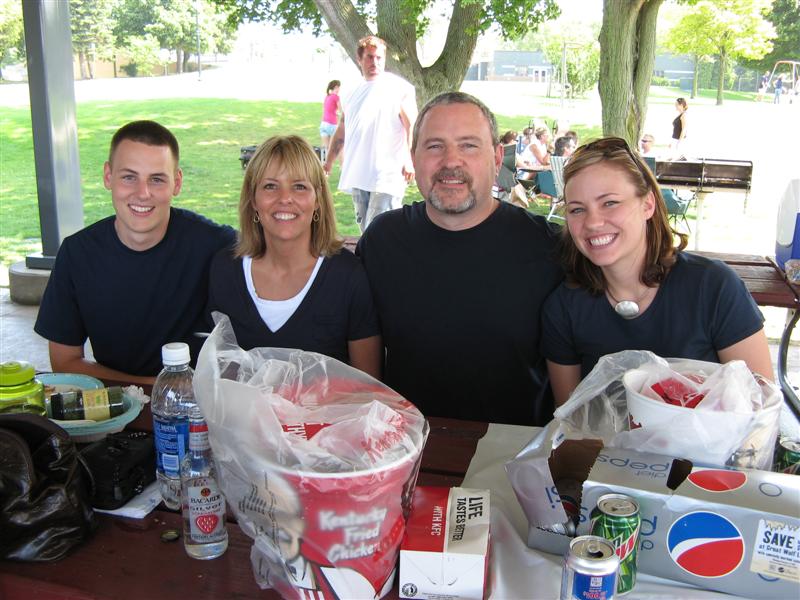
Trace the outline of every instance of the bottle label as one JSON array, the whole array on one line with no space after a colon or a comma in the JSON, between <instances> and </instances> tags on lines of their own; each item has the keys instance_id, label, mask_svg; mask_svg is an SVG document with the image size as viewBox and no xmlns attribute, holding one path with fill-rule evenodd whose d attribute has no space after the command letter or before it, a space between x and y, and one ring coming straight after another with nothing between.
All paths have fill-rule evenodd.
<instances>
[{"instance_id":1,"label":"bottle label","mask_svg":"<svg viewBox=\"0 0 800 600\"><path fill-rule=\"evenodd\" d=\"M191 539L195 543L205 543L217 541L223 535L225 527L225 516L226 504L224 496L213 478L201 478L202 485L190 485L187 489L188 514Z\"/></svg>"},{"instance_id":2,"label":"bottle label","mask_svg":"<svg viewBox=\"0 0 800 600\"><path fill-rule=\"evenodd\" d=\"M189 449L196 451L203 451L211 449L208 437L208 429L207 424L203 421L199 422L190 422L189 431Z\"/></svg>"},{"instance_id":3,"label":"bottle label","mask_svg":"<svg viewBox=\"0 0 800 600\"><path fill-rule=\"evenodd\" d=\"M82 390L84 418L96 421L107 420L110 418L110 404L108 396L108 391L104 388L88 390Z\"/></svg>"},{"instance_id":4,"label":"bottle label","mask_svg":"<svg viewBox=\"0 0 800 600\"><path fill-rule=\"evenodd\" d=\"M180 463L188 448L188 431L189 425L186 418L178 419L169 419L153 415L153 430L155 438L157 465L158 470L171 478L178 478L180 474Z\"/></svg>"}]
</instances>

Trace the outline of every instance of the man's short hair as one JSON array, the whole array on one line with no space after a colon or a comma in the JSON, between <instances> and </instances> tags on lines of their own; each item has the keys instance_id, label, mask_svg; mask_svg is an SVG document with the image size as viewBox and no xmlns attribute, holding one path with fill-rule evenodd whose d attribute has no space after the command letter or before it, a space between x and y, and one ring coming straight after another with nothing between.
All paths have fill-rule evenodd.
<instances>
[{"instance_id":1,"label":"man's short hair","mask_svg":"<svg viewBox=\"0 0 800 600\"><path fill-rule=\"evenodd\" d=\"M415 152L417 142L422 122L427 113L433 108L440 105L459 104L472 104L480 109L487 121L490 131L491 138L493 147L499 144L499 136L497 123L495 117L485 104L475 97L469 94L458 91L453 91L440 94L429 101L421 110L418 115L414 126L413 137L411 152Z\"/></svg>"},{"instance_id":2,"label":"man's short hair","mask_svg":"<svg viewBox=\"0 0 800 600\"><path fill-rule=\"evenodd\" d=\"M386 49L387 45L385 41L377 36L373 35L370 35L363 38L358 41L357 52L357 56L360 60L363 56L364 52L367 47L381 47Z\"/></svg>"},{"instance_id":3,"label":"man's short hair","mask_svg":"<svg viewBox=\"0 0 800 600\"><path fill-rule=\"evenodd\" d=\"M173 156L176 168L178 167L179 159L179 147L178 142L174 135L165 127L155 121L145 120L141 120L128 123L119 129L112 138L110 146L108 162L111 164L116 149L122 141L127 140L141 143L152 146L168 146Z\"/></svg>"},{"instance_id":4,"label":"man's short hair","mask_svg":"<svg viewBox=\"0 0 800 600\"><path fill-rule=\"evenodd\" d=\"M642 142L646 142L653 143L655 142L654 137L650 134L644 134L641 139Z\"/></svg>"}]
</instances>

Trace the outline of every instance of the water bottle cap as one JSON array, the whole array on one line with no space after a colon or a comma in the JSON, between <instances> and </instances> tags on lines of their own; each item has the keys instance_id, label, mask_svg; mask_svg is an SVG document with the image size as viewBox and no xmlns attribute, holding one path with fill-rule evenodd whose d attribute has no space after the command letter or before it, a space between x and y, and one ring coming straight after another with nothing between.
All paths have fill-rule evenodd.
<instances>
[{"instance_id":1,"label":"water bottle cap","mask_svg":"<svg viewBox=\"0 0 800 600\"><path fill-rule=\"evenodd\" d=\"M176 366L190 363L190 350L188 344L181 342L175 342L171 343L168 343L162 346L162 361L165 366Z\"/></svg>"}]
</instances>

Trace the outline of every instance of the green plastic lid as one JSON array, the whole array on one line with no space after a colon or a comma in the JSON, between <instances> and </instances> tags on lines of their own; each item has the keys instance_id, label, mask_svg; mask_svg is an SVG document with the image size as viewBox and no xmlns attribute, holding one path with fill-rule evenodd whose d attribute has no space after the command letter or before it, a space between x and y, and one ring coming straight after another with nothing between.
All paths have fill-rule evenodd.
<instances>
[{"instance_id":1,"label":"green plastic lid","mask_svg":"<svg viewBox=\"0 0 800 600\"><path fill-rule=\"evenodd\" d=\"M0 386L14 386L26 383L34 379L35 375L35 368L31 363L24 361L9 361L0 363Z\"/></svg>"}]
</instances>

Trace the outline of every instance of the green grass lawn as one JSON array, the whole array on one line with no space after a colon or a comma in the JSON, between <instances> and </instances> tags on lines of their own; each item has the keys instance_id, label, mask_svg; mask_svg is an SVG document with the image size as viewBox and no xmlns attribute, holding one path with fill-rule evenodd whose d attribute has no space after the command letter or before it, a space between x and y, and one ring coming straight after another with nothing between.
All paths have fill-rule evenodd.
<instances>
[{"instance_id":1,"label":"green grass lawn","mask_svg":"<svg viewBox=\"0 0 800 600\"><path fill-rule=\"evenodd\" d=\"M318 127L321 104L272 101L247 101L208 99L161 99L142 101L87 102L77 105L78 137L85 223L89 224L113 213L110 197L102 182L103 163L106 159L111 136L124 123L138 119L151 119L159 121L175 133L181 145L181 165L184 175L183 189L174 204L200 213L220 223L237 225L237 207L243 173L239 161L240 146L259 143L271 135L293 133L303 136L313 144L319 144ZM29 108L5 108L0 116L0 263L7 264L20 260L29 253L41 251L35 170ZM360 231L355 223L350 196L337 191L339 168L337 164L331 176L339 232L343 235L357 235ZM510 129L521 130L529 122L527 117L497 115L500 132ZM599 128L577 124L573 127L586 139L600 134ZM406 193L406 203L422 199L413 183ZM548 206L540 205L531 210L546 214Z\"/></svg>"}]
</instances>

